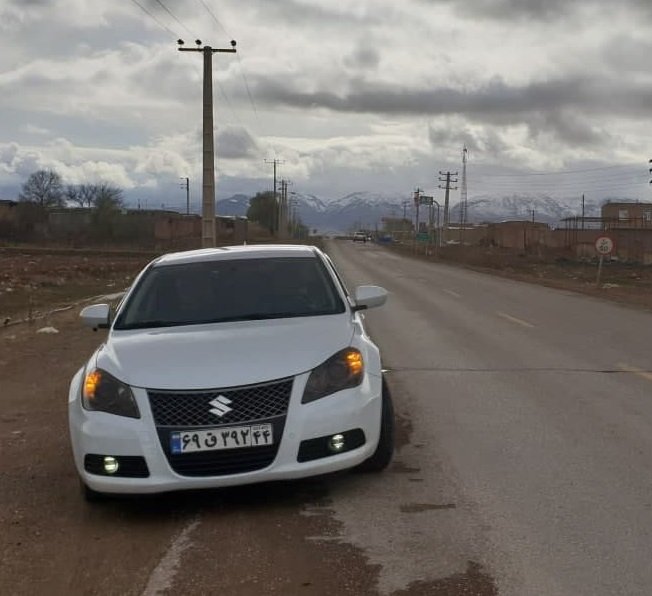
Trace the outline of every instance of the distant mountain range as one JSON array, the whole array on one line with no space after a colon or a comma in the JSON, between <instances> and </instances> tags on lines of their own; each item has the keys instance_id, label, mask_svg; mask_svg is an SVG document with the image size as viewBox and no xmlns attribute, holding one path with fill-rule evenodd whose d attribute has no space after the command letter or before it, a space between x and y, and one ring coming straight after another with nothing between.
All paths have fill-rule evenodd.
<instances>
[{"instance_id":1,"label":"distant mountain range","mask_svg":"<svg viewBox=\"0 0 652 596\"><path fill-rule=\"evenodd\" d=\"M322 233L341 233L360 228L367 229L381 228L383 217L414 217L412 201L408 197L367 192L355 192L335 200L326 201L314 195L297 193L291 195L303 224ZM566 217L579 216L582 211L581 198L556 198L543 194L493 195L477 196L468 200L467 220L474 223L493 222L508 220L531 220L533 210L536 221L554 224ZM217 202L217 212L222 215L245 216L248 208L250 196L239 194ZM607 200L626 202L628 198L614 197L601 202L585 201L585 217L600 216L600 206ZM458 222L460 218L460 208L456 198L450 209L450 223ZM437 199L443 208L443 198Z\"/></svg>"}]
</instances>

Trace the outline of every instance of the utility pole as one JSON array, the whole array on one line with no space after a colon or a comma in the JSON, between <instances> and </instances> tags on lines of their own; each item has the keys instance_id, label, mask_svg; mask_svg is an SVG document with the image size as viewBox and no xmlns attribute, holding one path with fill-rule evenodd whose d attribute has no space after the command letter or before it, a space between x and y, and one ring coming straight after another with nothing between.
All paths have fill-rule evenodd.
<instances>
[{"instance_id":1,"label":"utility pole","mask_svg":"<svg viewBox=\"0 0 652 596\"><path fill-rule=\"evenodd\" d=\"M451 177L458 176L458 172L452 173L449 171L445 172L439 171L439 182L445 182L445 186L438 185L438 187L445 190L444 215L444 228L449 228L449 196L450 190L457 190L457 187L453 187L450 185L458 182L457 178L456 180Z\"/></svg>"},{"instance_id":2,"label":"utility pole","mask_svg":"<svg viewBox=\"0 0 652 596\"><path fill-rule=\"evenodd\" d=\"M404 200L406 201L402 201L403 211L403 221L401 226L401 230L403 230L405 225L408 220L407 219L407 208L410 204L410 200ZM410 219L408 229L411 228L412 221L412 217L410 217Z\"/></svg>"},{"instance_id":3,"label":"utility pole","mask_svg":"<svg viewBox=\"0 0 652 596\"><path fill-rule=\"evenodd\" d=\"M284 179L280 181L281 189L281 194L278 206L279 230L279 236L283 238L287 237L289 229L289 220L288 197L288 186L293 183Z\"/></svg>"},{"instance_id":4,"label":"utility pole","mask_svg":"<svg viewBox=\"0 0 652 596\"><path fill-rule=\"evenodd\" d=\"M460 209L460 244L463 245L464 241L464 232L466 227L467 221L468 200L467 195L467 160L468 150L464 144L462 152L462 165L463 163L462 175Z\"/></svg>"},{"instance_id":5,"label":"utility pole","mask_svg":"<svg viewBox=\"0 0 652 596\"><path fill-rule=\"evenodd\" d=\"M274 200L276 208L277 217L276 228L276 232L278 233L280 222L278 218L279 207L279 203L277 195L277 166L285 163L284 161L276 159L270 160L264 159L265 163L273 165L273 190Z\"/></svg>"},{"instance_id":6,"label":"utility pole","mask_svg":"<svg viewBox=\"0 0 652 596\"><path fill-rule=\"evenodd\" d=\"M286 222L286 203L287 183L283 178L281 181L281 194L278 207L279 219L279 237L284 239L286 234L287 229Z\"/></svg>"},{"instance_id":7,"label":"utility pole","mask_svg":"<svg viewBox=\"0 0 652 596\"><path fill-rule=\"evenodd\" d=\"M415 235L419 233L419 213L420 193L422 192L420 188L416 188L414 192L414 201L416 213Z\"/></svg>"},{"instance_id":8,"label":"utility pole","mask_svg":"<svg viewBox=\"0 0 652 596\"><path fill-rule=\"evenodd\" d=\"M582 230L584 230L585 224L585 219L584 221L585 215L585 196L583 192L582 197Z\"/></svg>"},{"instance_id":9,"label":"utility pole","mask_svg":"<svg viewBox=\"0 0 652 596\"><path fill-rule=\"evenodd\" d=\"M195 42L198 48L183 48L184 40L178 39L179 51L203 52L203 149L202 172L202 248L214 247L216 243L215 208L215 168L214 145L213 108L212 61L212 53L235 53L236 42L231 40L231 48L217 49L207 45L202 47L202 42L198 38Z\"/></svg>"},{"instance_id":10,"label":"utility pole","mask_svg":"<svg viewBox=\"0 0 652 596\"><path fill-rule=\"evenodd\" d=\"M182 180L185 180L185 184L181 184L182 189L184 186L186 190L186 215L190 215L190 200L189 181L189 177L181 177Z\"/></svg>"}]
</instances>

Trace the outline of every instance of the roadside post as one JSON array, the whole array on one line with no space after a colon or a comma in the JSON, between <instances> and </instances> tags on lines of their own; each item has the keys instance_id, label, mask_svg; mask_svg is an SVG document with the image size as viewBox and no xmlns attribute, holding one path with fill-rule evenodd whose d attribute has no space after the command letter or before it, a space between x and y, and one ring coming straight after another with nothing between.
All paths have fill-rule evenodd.
<instances>
[{"instance_id":1,"label":"roadside post","mask_svg":"<svg viewBox=\"0 0 652 596\"><path fill-rule=\"evenodd\" d=\"M596 285L599 289L601 279L602 269L604 257L612 254L614 247L614 241L610 236L602 235L597 238L595 242L595 248L596 252L599 256L598 270L597 272Z\"/></svg>"}]
</instances>

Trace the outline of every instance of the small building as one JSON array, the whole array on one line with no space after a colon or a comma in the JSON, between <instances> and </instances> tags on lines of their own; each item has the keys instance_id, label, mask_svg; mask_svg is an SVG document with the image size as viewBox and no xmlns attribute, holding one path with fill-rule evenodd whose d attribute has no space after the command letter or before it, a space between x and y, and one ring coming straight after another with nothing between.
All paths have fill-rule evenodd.
<instances>
[{"instance_id":1,"label":"small building","mask_svg":"<svg viewBox=\"0 0 652 596\"><path fill-rule=\"evenodd\" d=\"M487 231L487 241L491 244L499 247L523 250L535 246L544 245L550 229L548 223L536 222L525 220L520 221L516 220L488 224Z\"/></svg>"},{"instance_id":2,"label":"small building","mask_svg":"<svg viewBox=\"0 0 652 596\"><path fill-rule=\"evenodd\" d=\"M652 203L648 202L607 202L602 207L601 216L606 229L652 228Z\"/></svg>"}]
</instances>

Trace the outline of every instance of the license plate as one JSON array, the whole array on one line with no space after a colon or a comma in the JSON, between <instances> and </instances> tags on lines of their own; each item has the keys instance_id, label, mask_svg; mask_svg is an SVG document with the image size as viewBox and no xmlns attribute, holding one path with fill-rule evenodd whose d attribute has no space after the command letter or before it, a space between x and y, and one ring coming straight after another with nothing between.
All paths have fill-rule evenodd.
<instances>
[{"instance_id":1,"label":"license plate","mask_svg":"<svg viewBox=\"0 0 652 596\"><path fill-rule=\"evenodd\" d=\"M217 450L244 448L269 445L273 444L272 424L260 424L258 425L218 428L207 430L186 431L172 432L170 436L170 446L172 454L177 454Z\"/></svg>"}]
</instances>

